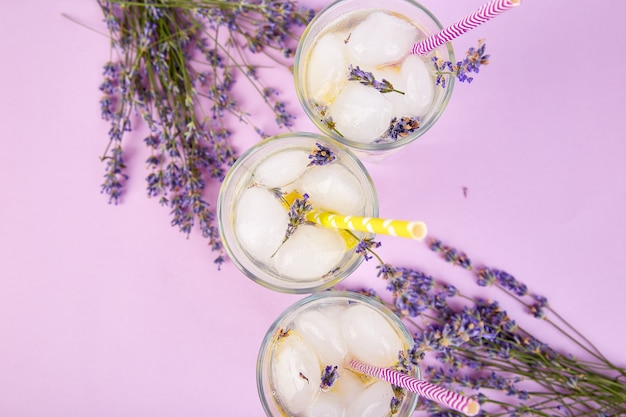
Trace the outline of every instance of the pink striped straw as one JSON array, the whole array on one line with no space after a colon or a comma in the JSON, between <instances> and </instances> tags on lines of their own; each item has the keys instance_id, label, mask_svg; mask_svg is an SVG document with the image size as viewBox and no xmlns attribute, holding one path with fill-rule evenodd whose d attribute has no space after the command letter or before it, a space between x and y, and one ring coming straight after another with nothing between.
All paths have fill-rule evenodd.
<instances>
[{"instance_id":1,"label":"pink striped straw","mask_svg":"<svg viewBox=\"0 0 626 417\"><path fill-rule=\"evenodd\" d=\"M492 0L482 6L473 13L436 33L415 44L411 50L411 54L415 54L424 55L441 45L454 39L507 10L520 4L521 0Z\"/></svg>"},{"instance_id":2,"label":"pink striped straw","mask_svg":"<svg viewBox=\"0 0 626 417\"><path fill-rule=\"evenodd\" d=\"M355 370L370 376L378 378L400 387L407 389L428 399L470 416L475 416L478 412L480 407L477 401L470 398L423 380L418 379L389 368L380 368L363 363L355 359L351 359L349 365Z\"/></svg>"}]
</instances>

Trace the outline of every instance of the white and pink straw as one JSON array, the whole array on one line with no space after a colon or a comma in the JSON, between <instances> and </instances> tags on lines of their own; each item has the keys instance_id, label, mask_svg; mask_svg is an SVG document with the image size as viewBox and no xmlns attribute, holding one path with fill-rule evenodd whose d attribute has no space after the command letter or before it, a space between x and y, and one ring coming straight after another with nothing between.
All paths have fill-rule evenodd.
<instances>
[{"instance_id":1,"label":"white and pink straw","mask_svg":"<svg viewBox=\"0 0 626 417\"><path fill-rule=\"evenodd\" d=\"M390 368L380 368L363 363L355 359L351 359L349 363L351 368L364 374L375 377L418 394L423 397L460 412L468 416L475 416L479 411L480 407L477 401L447 389L402 373Z\"/></svg>"},{"instance_id":2,"label":"white and pink straw","mask_svg":"<svg viewBox=\"0 0 626 417\"><path fill-rule=\"evenodd\" d=\"M415 44L411 50L411 54L417 54L421 55L426 54L443 44L450 41L471 30L483 23L495 17L505 11L520 4L522 0L492 0L482 6L473 13L451 25L434 34Z\"/></svg>"}]
</instances>

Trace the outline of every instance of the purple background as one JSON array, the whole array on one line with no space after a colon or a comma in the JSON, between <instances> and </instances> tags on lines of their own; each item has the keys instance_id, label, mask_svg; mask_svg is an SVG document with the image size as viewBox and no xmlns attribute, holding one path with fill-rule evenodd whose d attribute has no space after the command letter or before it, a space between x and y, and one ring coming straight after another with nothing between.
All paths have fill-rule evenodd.
<instances>
[{"instance_id":1,"label":"purple background","mask_svg":"<svg viewBox=\"0 0 626 417\"><path fill-rule=\"evenodd\" d=\"M48 416L141 416L263 415L255 387L255 361L261 339L279 312L302 296L273 293L247 279L229 262L217 273L205 242L195 234L188 240L169 224L169 212L144 195L145 152L138 136L127 143L130 180L122 205L114 206L99 191L105 166L98 160L106 145L108 126L99 116L101 68L109 56L108 38L62 17L63 12L93 28L104 29L96 1L4 1L0 6L0 124L2 128L0 212L0 417ZM485 38L492 61L471 85L457 85L449 106L437 125L422 139L381 162L365 161L379 191L381 216L425 220L433 235L466 251L474 261L507 270L535 290L546 295L554 306L617 363L624 366L623 347L626 337L621 324L626 313L624 267L626 195L626 92L625 1L525 0L522 5L453 42L458 57L479 38ZM442 262L421 243L382 238L381 256L395 265L413 266L465 288L472 275ZM483 4L478 0L423 0L443 22L451 23ZM381 287L372 262L364 265L345 282L352 287ZM298 108L294 89L284 71L276 70L269 77L295 112ZM313 126L301 114L296 129L313 131ZM235 144L242 151L253 139L235 136ZM468 291L482 292L469 284Z\"/></svg>"}]
</instances>

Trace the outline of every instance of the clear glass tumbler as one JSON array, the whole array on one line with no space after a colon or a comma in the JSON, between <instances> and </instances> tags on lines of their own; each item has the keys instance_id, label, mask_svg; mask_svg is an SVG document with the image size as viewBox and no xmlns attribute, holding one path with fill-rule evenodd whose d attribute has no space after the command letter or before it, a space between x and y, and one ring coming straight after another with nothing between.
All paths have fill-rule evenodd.
<instances>
[{"instance_id":1,"label":"clear glass tumbler","mask_svg":"<svg viewBox=\"0 0 626 417\"><path fill-rule=\"evenodd\" d=\"M321 226L305 220L295 227L293 223L298 219L296 205L304 201L314 209L342 214L378 217L378 202L375 189L367 170L351 151L332 139L314 133L288 133L263 140L242 154L226 175L221 187L217 204L218 225L224 246L230 258L245 275L259 284L276 291L291 293L309 293L329 288L351 274L362 262L363 256L356 252L359 239L374 236L368 233L350 232Z\"/></svg>"},{"instance_id":2,"label":"clear glass tumbler","mask_svg":"<svg viewBox=\"0 0 626 417\"><path fill-rule=\"evenodd\" d=\"M392 311L374 299L355 292L343 291L323 291L309 296L297 302L284 311L272 325L263 340L257 360L257 387L264 410L269 417L322 415L329 416L357 415L407 417L414 411L418 398L417 394L393 387L387 382L352 371L346 364L352 358L381 367L393 367L398 365L399 352L412 348L414 340L402 322ZM420 374L418 367L412 367L410 374L419 378Z\"/></svg>"},{"instance_id":3,"label":"clear glass tumbler","mask_svg":"<svg viewBox=\"0 0 626 417\"><path fill-rule=\"evenodd\" d=\"M448 73L438 71L434 61L455 63L454 54L450 42L423 56L409 54L413 44L444 28L434 15L422 5L412 0L338 0L319 12L306 28L299 42L294 63L294 77L298 98L307 115L323 133L346 145L360 154L383 155L407 145L426 133L440 117L448 104L453 90L454 78ZM391 86L384 84L383 80L389 82Z\"/></svg>"}]
</instances>

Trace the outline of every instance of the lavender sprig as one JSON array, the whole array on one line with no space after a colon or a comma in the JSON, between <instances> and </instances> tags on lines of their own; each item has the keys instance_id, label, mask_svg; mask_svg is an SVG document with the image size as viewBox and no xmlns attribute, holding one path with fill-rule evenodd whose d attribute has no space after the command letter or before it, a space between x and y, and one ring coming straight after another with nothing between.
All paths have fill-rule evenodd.
<instances>
[{"instance_id":1,"label":"lavender sprig","mask_svg":"<svg viewBox=\"0 0 626 417\"><path fill-rule=\"evenodd\" d=\"M490 55L485 54L486 44L481 38L478 42L478 47L470 47L466 53L465 57L462 61L458 61L454 64L450 61L443 60L442 58L435 56L431 59L436 71L436 85L446 88L446 75L454 75L459 82L464 82L471 83L475 78L468 74L479 74L481 66L488 65Z\"/></svg>"},{"instance_id":2,"label":"lavender sprig","mask_svg":"<svg viewBox=\"0 0 626 417\"><path fill-rule=\"evenodd\" d=\"M282 243L271 256L272 258L287 240L295 233L298 227L308 222L306 218L307 214L312 210L312 205L308 203L309 195L305 193L301 198L296 198L290 206L288 214L288 223Z\"/></svg>"},{"instance_id":3,"label":"lavender sprig","mask_svg":"<svg viewBox=\"0 0 626 417\"><path fill-rule=\"evenodd\" d=\"M312 209L311 203L308 203L309 195L305 193L301 198L296 198L291 205L289 210L288 215L289 220L284 239L286 240L293 235L298 227L303 224L307 222L306 216Z\"/></svg>"},{"instance_id":4,"label":"lavender sprig","mask_svg":"<svg viewBox=\"0 0 626 417\"><path fill-rule=\"evenodd\" d=\"M328 113L328 109L326 105L323 105L315 102L311 102L311 106L314 111L318 114L320 122L324 124L329 130L335 132L339 137L344 137L342 133L336 129L336 124L332 118Z\"/></svg>"},{"instance_id":5,"label":"lavender sprig","mask_svg":"<svg viewBox=\"0 0 626 417\"><path fill-rule=\"evenodd\" d=\"M237 120L250 125L263 137L267 136L233 96L232 89L237 75L243 76L261 96L279 129L289 127L293 118L277 94L277 90L267 87L256 74L256 67L248 63L245 52L262 53L288 68L298 39L297 27L303 28L313 16L313 11L296 7L295 2L282 0L249 0L241 3L222 0L181 0L174 2L159 0L140 2L120 0L97 0L110 33L113 60L104 65L103 81L99 87L103 94L100 104L101 117L110 123L109 142L102 156L107 168L101 191L109 197L109 202L117 204L121 199L127 180L124 143L138 116L149 132L143 141L150 153L146 161L149 173L146 179L148 196L157 198L160 204L169 208L172 217L171 224L187 235L196 227L209 242L209 247L218 254L215 261L219 267L224 258L211 204L205 198L207 188L220 181L237 156L231 142L230 120Z\"/></svg>"},{"instance_id":6,"label":"lavender sprig","mask_svg":"<svg viewBox=\"0 0 626 417\"><path fill-rule=\"evenodd\" d=\"M366 86L371 87L382 93L386 93L395 92L404 95L405 93L399 90L395 89L391 83L385 79L380 80L382 81L377 81L372 73L361 70L359 66L353 67L351 64L348 69L348 81L357 81L361 84Z\"/></svg>"}]
</instances>

